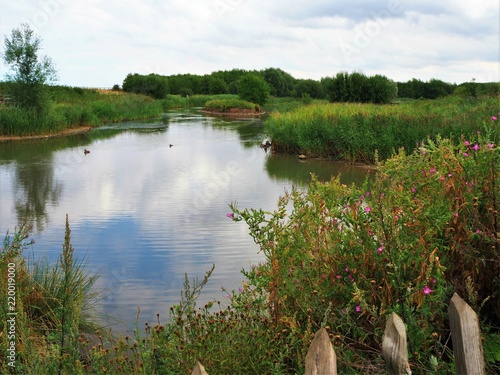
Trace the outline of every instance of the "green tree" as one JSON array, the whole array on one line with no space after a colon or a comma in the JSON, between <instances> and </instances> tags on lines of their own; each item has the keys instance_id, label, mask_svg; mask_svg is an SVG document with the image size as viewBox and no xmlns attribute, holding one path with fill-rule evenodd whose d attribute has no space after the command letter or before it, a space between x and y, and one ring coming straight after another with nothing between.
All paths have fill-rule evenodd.
<instances>
[{"instance_id":1,"label":"green tree","mask_svg":"<svg viewBox=\"0 0 500 375\"><path fill-rule=\"evenodd\" d=\"M393 99L397 97L397 84L385 76L381 75L376 75L369 78L369 80L372 90L371 103L384 104L390 103Z\"/></svg>"},{"instance_id":2,"label":"green tree","mask_svg":"<svg viewBox=\"0 0 500 375\"><path fill-rule=\"evenodd\" d=\"M284 97L289 96L293 88L294 82L294 78L289 74L278 68L268 68L260 72L270 87L270 94L274 96L280 97Z\"/></svg>"},{"instance_id":3,"label":"green tree","mask_svg":"<svg viewBox=\"0 0 500 375\"><path fill-rule=\"evenodd\" d=\"M312 79L298 79L295 88L295 95L298 97L310 96L311 98L320 99L324 98L324 92L323 87L320 82Z\"/></svg>"},{"instance_id":4,"label":"green tree","mask_svg":"<svg viewBox=\"0 0 500 375\"><path fill-rule=\"evenodd\" d=\"M123 83L122 87L125 92L129 92L146 95L150 96L156 99L164 99L168 92L168 85L167 80L165 77L155 74L150 74L146 76L135 73L136 74L128 74Z\"/></svg>"},{"instance_id":5,"label":"green tree","mask_svg":"<svg viewBox=\"0 0 500 375\"><path fill-rule=\"evenodd\" d=\"M264 105L267 100L269 96L270 91L269 86L265 80L260 76L253 74L247 74L239 79L237 83L237 88L239 97L243 100L245 100L262 105Z\"/></svg>"},{"instance_id":6,"label":"green tree","mask_svg":"<svg viewBox=\"0 0 500 375\"><path fill-rule=\"evenodd\" d=\"M11 72L6 74L6 80L12 82L9 94L14 104L24 108L32 108L40 112L47 108L44 92L44 84L57 80L57 73L53 62L48 56L39 56L42 40L25 22L20 27L12 30L10 38L5 37L3 59L6 65L10 68Z\"/></svg>"}]
</instances>

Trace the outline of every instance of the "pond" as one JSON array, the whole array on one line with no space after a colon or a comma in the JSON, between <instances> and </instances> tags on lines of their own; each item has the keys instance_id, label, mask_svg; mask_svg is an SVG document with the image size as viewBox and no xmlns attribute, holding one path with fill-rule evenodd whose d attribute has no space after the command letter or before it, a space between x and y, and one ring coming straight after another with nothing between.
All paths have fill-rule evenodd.
<instances>
[{"instance_id":1,"label":"pond","mask_svg":"<svg viewBox=\"0 0 500 375\"><path fill-rule=\"evenodd\" d=\"M323 181L342 172L342 183L363 182L368 171L337 163L317 160L300 161L296 156L273 155L259 147L266 134L260 119L230 119L205 115L194 110L166 112L164 118L141 122L120 123L101 127L84 134L52 139L0 143L0 234L13 229L24 220L32 222L34 245L28 248L25 255L57 261L64 238L65 217L68 213L75 258L84 259L90 270L100 275L96 286L105 290L102 309L116 319L113 323L114 330L127 331L133 329L139 305L141 309L139 324L156 321L156 313L164 321L168 318L169 308L179 301L186 272L191 280L197 276L200 280L214 263L215 270L204 290L200 302L226 299L223 289L238 289L244 277L240 272L263 259L244 222L234 222L225 215L230 212L228 204L237 201L239 207L274 209L281 194L295 186L306 188L312 171Z\"/></svg>"}]
</instances>

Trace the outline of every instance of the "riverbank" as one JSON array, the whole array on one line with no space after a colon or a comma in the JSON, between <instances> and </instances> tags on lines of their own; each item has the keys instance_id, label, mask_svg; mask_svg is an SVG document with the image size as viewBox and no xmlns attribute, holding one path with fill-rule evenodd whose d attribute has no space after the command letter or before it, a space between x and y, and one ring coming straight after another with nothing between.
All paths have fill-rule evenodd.
<instances>
[{"instance_id":1,"label":"riverbank","mask_svg":"<svg viewBox=\"0 0 500 375\"><path fill-rule=\"evenodd\" d=\"M119 92L77 88L60 86L47 86L46 91L47 101L45 107L41 110L23 109L19 107L0 105L0 136L15 137L30 137L38 135L64 134L66 130L82 127L93 127L107 123L156 117L161 116L165 110L163 102L142 95Z\"/></svg>"},{"instance_id":2,"label":"riverbank","mask_svg":"<svg viewBox=\"0 0 500 375\"><path fill-rule=\"evenodd\" d=\"M0 135L0 143L3 142L17 141L26 140L39 140L60 137L69 136L88 132L92 130L92 126L79 126L81 127L70 128L64 129L58 132L54 133L33 135L19 136L10 136Z\"/></svg>"},{"instance_id":3,"label":"riverbank","mask_svg":"<svg viewBox=\"0 0 500 375\"><path fill-rule=\"evenodd\" d=\"M201 110L200 112L212 115L230 116L234 116L239 117L237 116L246 117L256 117L264 115L267 112L261 111L257 111L249 109L235 108L229 108L229 109L225 111L207 110Z\"/></svg>"},{"instance_id":4,"label":"riverbank","mask_svg":"<svg viewBox=\"0 0 500 375\"><path fill-rule=\"evenodd\" d=\"M326 103L300 107L287 113L272 113L266 123L266 129L272 141L273 151L295 154L303 154L309 157L321 156L336 160L373 163L378 158L383 161L403 147L409 153L428 137L435 140L438 136L452 138L456 141L488 130L492 122L491 115L499 112L500 95L473 99L454 96L433 100L418 100L388 105L341 103Z\"/></svg>"}]
</instances>

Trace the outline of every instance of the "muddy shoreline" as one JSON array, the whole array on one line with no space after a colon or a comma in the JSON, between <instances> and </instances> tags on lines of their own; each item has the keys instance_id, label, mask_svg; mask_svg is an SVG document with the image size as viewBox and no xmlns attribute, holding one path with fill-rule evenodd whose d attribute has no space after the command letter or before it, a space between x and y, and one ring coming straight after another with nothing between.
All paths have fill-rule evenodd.
<instances>
[{"instance_id":1,"label":"muddy shoreline","mask_svg":"<svg viewBox=\"0 0 500 375\"><path fill-rule=\"evenodd\" d=\"M40 134L36 135L18 136L10 136L0 135L0 142L18 141L27 140L39 140L66 136L84 133L88 132L93 128L90 126L79 126L81 127L71 128L65 129L61 131L56 133Z\"/></svg>"}]
</instances>

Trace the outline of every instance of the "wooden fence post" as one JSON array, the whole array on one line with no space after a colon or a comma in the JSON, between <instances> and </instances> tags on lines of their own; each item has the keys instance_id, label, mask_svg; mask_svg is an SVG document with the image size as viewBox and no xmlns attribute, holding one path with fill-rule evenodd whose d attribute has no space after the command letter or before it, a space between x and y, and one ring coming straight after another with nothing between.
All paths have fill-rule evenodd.
<instances>
[{"instance_id":1,"label":"wooden fence post","mask_svg":"<svg viewBox=\"0 0 500 375\"><path fill-rule=\"evenodd\" d=\"M485 366L480 331L479 321L477 315L474 311L458 294L454 293L449 306L448 310L453 348L455 358L457 374L478 375L485 374Z\"/></svg>"},{"instance_id":2,"label":"wooden fence post","mask_svg":"<svg viewBox=\"0 0 500 375\"><path fill-rule=\"evenodd\" d=\"M322 328L318 331L317 331L306 356L305 367L305 375L337 375L336 355L328 334L325 328Z\"/></svg>"},{"instance_id":3,"label":"wooden fence post","mask_svg":"<svg viewBox=\"0 0 500 375\"><path fill-rule=\"evenodd\" d=\"M392 375L411 374L411 370L409 366L408 358L406 329L403 321L394 311L388 318L382 341L382 354L386 364L388 373Z\"/></svg>"},{"instance_id":4,"label":"wooden fence post","mask_svg":"<svg viewBox=\"0 0 500 375\"><path fill-rule=\"evenodd\" d=\"M192 375L208 375L203 365L199 362L197 362L191 374Z\"/></svg>"}]
</instances>

